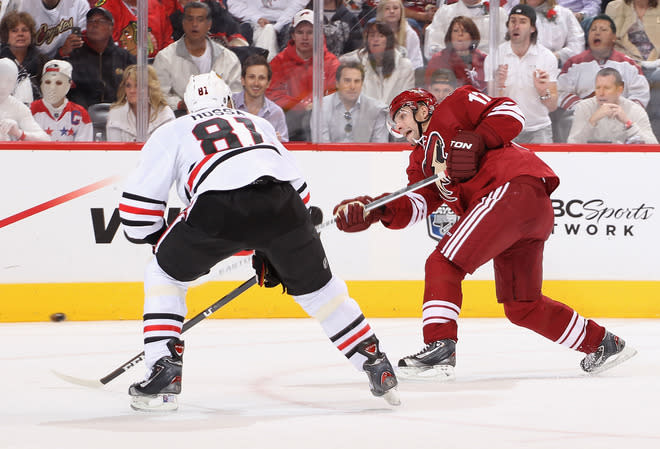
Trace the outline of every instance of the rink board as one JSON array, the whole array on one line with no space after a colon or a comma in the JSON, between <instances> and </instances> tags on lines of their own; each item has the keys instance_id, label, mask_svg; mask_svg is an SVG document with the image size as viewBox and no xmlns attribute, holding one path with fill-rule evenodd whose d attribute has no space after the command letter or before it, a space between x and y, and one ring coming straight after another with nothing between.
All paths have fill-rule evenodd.
<instances>
[{"instance_id":1,"label":"rink board","mask_svg":"<svg viewBox=\"0 0 660 449\"><path fill-rule=\"evenodd\" d=\"M62 312L74 320L137 319L142 315L142 272L152 256L149 247L133 245L123 238L116 209L124 177L139 161L138 146L130 144L31 145L6 143L0 146L0 163L5 169L1 181L5 194L0 205L0 246L2 253L0 275L0 321L44 321L52 312ZM660 317L660 222L658 218L660 155L659 146L596 147L536 146L539 156L548 162L561 178L561 185L552 196L555 213L555 232L546 245L544 294L569 304L585 315L605 317ZM328 228L321 233L334 274L348 281L351 292L367 315L377 317L421 317L424 262L437 243L428 236L426 222L401 231L390 231L378 225L365 232L350 235ZM405 169L409 152L406 147L365 145L347 146L290 144L307 178L312 194L311 201L329 215L334 205L343 199L363 194L377 195L406 185ZM218 265L203 279L207 284L191 288L188 301L190 314L200 311L253 274L247 258L233 258ZM220 317L296 317L304 315L292 299L276 290L254 288L216 314ZM502 316L501 306L495 302L491 263L466 278L462 316L479 317ZM166 214L175 216L182 204L173 193Z\"/></svg>"}]
</instances>

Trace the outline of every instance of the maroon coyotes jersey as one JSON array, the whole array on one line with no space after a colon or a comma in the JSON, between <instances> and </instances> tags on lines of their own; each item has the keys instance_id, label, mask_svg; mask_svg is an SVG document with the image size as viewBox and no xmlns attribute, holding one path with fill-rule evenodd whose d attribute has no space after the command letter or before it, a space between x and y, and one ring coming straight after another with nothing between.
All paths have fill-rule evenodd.
<instances>
[{"instance_id":1,"label":"maroon coyotes jersey","mask_svg":"<svg viewBox=\"0 0 660 449\"><path fill-rule=\"evenodd\" d=\"M492 98L478 91L471 86L463 86L436 106L427 129L411 153L407 170L409 185L440 172L442 178L434 184L411 193L387 205L394 213L394 218L387 226L393 228L403 228L423 219L435 210L444 202L459 216L486 194L518 176L529 175L544 179L549 194L558 186L559 180L555 173L531 151L510 141L520 133L524 125L524 116L515 102L508 98ZM477 174L468 181L461 183L452 181L446 173L446 161L452 139L459 130L475 131L482 136L488 150L482 158Z\"/></svg>"}]
</instances>

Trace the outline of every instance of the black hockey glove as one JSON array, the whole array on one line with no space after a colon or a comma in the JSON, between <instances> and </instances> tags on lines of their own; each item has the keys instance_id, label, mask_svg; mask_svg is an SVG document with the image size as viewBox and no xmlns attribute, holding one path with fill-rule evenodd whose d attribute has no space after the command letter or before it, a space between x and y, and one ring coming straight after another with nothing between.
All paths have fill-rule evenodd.
<instances>
[{"instance_id":1,"label":"black hockey glove","mask_svg":"<svg viewBox=\"0 0 660 449\"><path fill-rule=\"evenodd\" d=\"M281 280L275 269L263 253L255 250L252 260L252 265L256 273L257 279L257 283L261 286L269 288L275 287L281 284ZM283 292L286 292L286 288L282 284Z\"/></svg>"}]
</instances>

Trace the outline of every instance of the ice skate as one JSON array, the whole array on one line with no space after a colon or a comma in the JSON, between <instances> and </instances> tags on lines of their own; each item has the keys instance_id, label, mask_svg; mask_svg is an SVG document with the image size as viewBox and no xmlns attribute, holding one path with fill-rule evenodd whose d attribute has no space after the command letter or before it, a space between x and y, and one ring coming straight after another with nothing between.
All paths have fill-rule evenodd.
<instances>
[{"instance_id":1,"label":"ice skate","mask_svg":"<svg viewBox=\"0 0 660 449\"><path fill-rule=\"evenodd\" d=\"M143 381L132 384L129 388L129 394L131 397L131 406L134 410L147 411L172 411L178 409L177 396L181 391L182 367L182 358L184 347L184 342L177 339L172 339L168 341L167 346L170 351L171 355L160 358L154 365L148 378Z\"/></svg>"},{"instance_id":2,"label":"ice skate","mask_svg":"<svg viewBox=\"0 0 660 449\"><path fill-rule=\"evenodd\" d=\"M398 382L394 370L385 353L380 352L378 344L378 340L375 336L371 336L359 344L356 351L364 355L368 358L363 364L363 368L369 378L370 388L373 395L377 397L382 397L388 404L396 406L401 404L397 388Z\"/></svg>"},{"instance_id":3,"label":"ice skate","mask_svg":"<svg viewBox=\"0 0 660 449\"><path fill-rule=\"evenodd\" d=\"M594 353L587 354L580 363L581 368L586 372L590 374L596 374L602 372L620 364L625 361L634 356L638 351L626 345L625 341L607 330L605 336L597 349Z\"/></svg>"},{"instance_id":4,"label":"ice skate","mask_svg":"<svg viewBox=\"0 0 660 449\"><path fill-rule=\"evenodd\" d=\"M420 352L403 358L399 360L397 370L400 377L406 379L431 380L442 381L451 380L455 378L454 369L456 361L455 354L455 350L456 342L450 339L445 339L430 343L423 348Z\"/></svg>"}]
</instances>

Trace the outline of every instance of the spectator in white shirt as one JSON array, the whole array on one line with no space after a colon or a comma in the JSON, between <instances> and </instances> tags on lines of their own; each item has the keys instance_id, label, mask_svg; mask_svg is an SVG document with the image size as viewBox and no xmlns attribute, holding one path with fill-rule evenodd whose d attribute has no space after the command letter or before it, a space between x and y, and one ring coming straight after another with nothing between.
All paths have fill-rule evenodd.
<instances>
[{"instance_id":1,"label":"spectator in white shirt","mask_svg":"<svg viewBox=\"0 0 660 449\"><path fill-rule=\"evenodd\" d=\"M507 23L507 41L498 47L498 59L499 63L495 76L495 84L499 95L508 97L516 101L525 115L526 121L523 130L515 140L521 143L552 143L552 128L549 113L557 109L557 98L556 81L558 73L557 61L552 52L536 42L538 34L536 27L536 14L533 8L527 5L520 4L511 9ZM485 63L486 81L492 80L491 56L487 56Z\"/></svg>"},{"instance_id":2,"label":"spectator in white shirt","mask_svg":"<svg viewBox=\"0 0 660 449\"><path fill-rule=\"evenodd\" d=\"M560 66L569 58L585 50L585 41L584 32L580 24L572 12L568 9L557 4L557 0L522 0L520 4L526 4L534 8L537 15L538 42L545 47L552 51L558 61Z\"/></svg>"},{"instance_id":3,"label":"spectator in white shirt","mask_svg":"<svg viewBox=\"0 0 660 449\"><path fill-rule=\"evenodd\" d=\"M414 69L422 68L424 64L419 37L408 22L404 13L404 8L401 0L382 0L378 3L376 19L385 23L391 28L395 36L398 45L406 50L406 56L411 62Z\"/></svg>"},{"instance_id":4,"label":"spectator in white shirt","mask_svg":"<svg viewBox=\"0 0 660 449\"><path fill-rule=\"evenodd\" d=\"M638 143L657 144L658 142L652 130L647 113L639 104L623 97L624 83L619 72L615 68L605 67L598 72L595 82L595 96L582 100L576 104L572 127L568 138L569 143L609 142L616 143Z\"/></svg>"}]
</instances>

